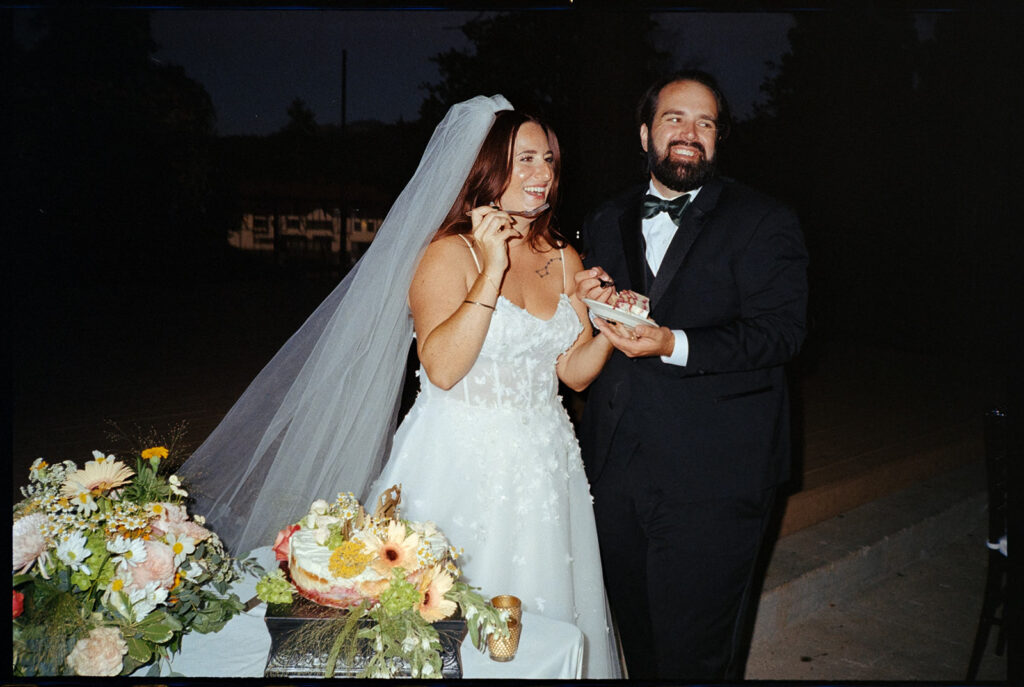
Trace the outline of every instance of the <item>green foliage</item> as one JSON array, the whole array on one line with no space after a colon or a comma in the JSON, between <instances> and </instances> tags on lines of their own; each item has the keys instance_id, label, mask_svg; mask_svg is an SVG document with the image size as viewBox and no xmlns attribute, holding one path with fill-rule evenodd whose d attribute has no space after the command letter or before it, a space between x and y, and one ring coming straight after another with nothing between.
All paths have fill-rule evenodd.
<instances>
[{"instance_id":1,"label":"green foliage","mask_svg":"<svg viewBox=\"0 0 1024 687\"><path fill-rule=\"evenodd\" d=\"M501 612L492 606L476 591L464 582L457 581L445 596L457 603L463 616L467 622L468 634L475 648L482 651L486 637L494 631L504 636L508 633L507 623Z\"/></svg>"},{"instance_id":2,"label":"green foliage","mask_svg":"<svg viewBox=\"0 0 1024 687\"><path fill-rule=\"evenodd\" d=\"M270 603L282 604L291 603L294 590L290 583L285 577L283 570L278 569L264 576L257 582L256 589L256 594L259 599L265 602Z\"/></svg>"},{"instance_id":3,"label":"green foliage","mask_svg":"<svg viewBox=\"0 0 1024 687\"><path fill-rule=\"evenodd\" d=\"M136 474L131 484L124 489L124 498L135 503L142 504L153 502L165 502L173 500L180 500L172 494L170 487L164 478L158 476L159 462L140 458L136 460L135 470Z\"/></svg>"},{"instance_id":4,"label":"green foliage","mask_svg":"<svg viewBox=\"0 0 1024 687\"><path fill-rule=\"evenodd\" d=\"M73 647L75 638L88 632L92 627L88 614L83 612L77 596L72 592L70 576L65 568L50 580L39 578L21 585L20 589L25 595L23 614L13 622L13 642L15 658L15 673L27 676L56 675L63 673L65 659Z\"/></svg>"},{"instance_id":5,"label":"green foliage","mask_svg":"<svg viewBox=\"0 0 1024 687\"><path fill-rule=\"evenodd\" d=\"M332 641L325 665L325 677L330 678L334 677L337 663L339 656L344 655L346 663L351 664L359 648L358 635L357 630L367 616L369 605L366 601L349 610L342 622L334 624L337 633Z\"/></svg>"},{"instance_id":6,"label":"green foliage","mask_svg":"<svg viewBox=\"0 0 1024 687\"><path fill-rule=\"evenodd\" d=\"M332 523L327 527L330 534L325 544L326 547L330 549L334 549L342 545L345 541L345 537L342 531L343 527L343 523Z\"/></svg>"},{"instance_id":7,"label":"green foliage","mask_svg":"<svg viewBox=\"0 0 1024 687\"><path fill-rule=\"evenodd\" d=\"M404 570L400 568L395 568L392 579L388 587L380 595L380 607L386 616L398 615L412 609L420 600L421 596L417 588L404 578Z\"/></svg>"}]
</instances>

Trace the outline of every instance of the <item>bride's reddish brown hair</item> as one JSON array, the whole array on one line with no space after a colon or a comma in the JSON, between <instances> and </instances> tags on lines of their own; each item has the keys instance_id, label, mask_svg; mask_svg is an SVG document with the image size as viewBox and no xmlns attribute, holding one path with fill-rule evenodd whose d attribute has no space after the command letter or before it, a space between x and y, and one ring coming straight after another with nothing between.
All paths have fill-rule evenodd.
<instances>
[{"instance_id":1,"label":"bride's reddish brown hair","mask_svg":"<svg viewBox=\"0 0 1024 687\"><path fill-rule=\"evenodd\" d=\"M549 208L529 225L527 240L533 249L543 248L543 243L555 248L563 248L568 242L553 223L553 210L557 204L560 170L560 148L554 132L544 123L533 116L510 110L503 110L496 113L495 121L482 144L481 149L455 202L442 223L434 240L450 235L471 233L472 225L467 213L474 208L497 202L510 184L513 165L514 142L522 125L528 122L537 123L544 132L553 155L552 178L547 197Z\"/></svg>"}]
</instances>

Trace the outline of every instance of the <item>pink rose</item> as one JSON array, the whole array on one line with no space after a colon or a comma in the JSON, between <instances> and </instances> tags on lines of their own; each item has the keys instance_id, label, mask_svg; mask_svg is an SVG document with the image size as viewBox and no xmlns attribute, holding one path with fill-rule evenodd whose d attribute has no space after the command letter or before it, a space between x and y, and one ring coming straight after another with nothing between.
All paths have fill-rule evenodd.
<instances>
[{"instance_id":1,"label":"pink rose","mask_svg":"<svg viewBox=\"0 0 1024 687\"><path fill-rule=\"evenodd\" d=\"M126 586L129 591L145 588L148 583L156 581L160 587L170 589L174 583L175 574L174 553L171 547L159 541L146 541L144 544L146 552L146 559L133 567L129 567L131 579Z\"/></svg>"},{"instance_id":2,"label":"pink rose","mask_svg":"<svg viewBox=\"0 0 1024 687\"><path fill-rule=\"evenodd\" d=\"M294 532L301 528L299 524L293 524L280 531L276 537L273 549L277 561L287 561L289 556L289 545L290 539Z\"/></svg>"},{"instance_id":3,"label":"pink rose","mask_svg":"<svg viewBox=\"0 0 1024 687\"><path fill-rule=\"evenodd\" d=\"M128 651L127 645L118 627L96 627L86 637L79 639L65 661L77 675L102 676L118 676L123 668L123 657Z\"/></svg>"},{"instance_id":4,"label":"pink rose","mask_svg":"<svg viewBox=\"0 0 1024 687\"><path fill-rule=\"evenodd\" d=\"M24 595L16 590L12 590L13 594L13 614L12 618L17 618L23 613L24 605Z\"/></svg>"},{"instance_id":5,"label":"pink rose","mask_svg":"<svg viewBox=\"0 0 1024 687\"><path fill-rule=\"evenodd\" d=\"M150 527L155 537L162 537L167 534L182 535L190 537L197 543L206 539L212 534L209 530L190 520L185 507L169 503L161 503L163 508L160 516L150 521Z\"/></svg>"}]
</instances>

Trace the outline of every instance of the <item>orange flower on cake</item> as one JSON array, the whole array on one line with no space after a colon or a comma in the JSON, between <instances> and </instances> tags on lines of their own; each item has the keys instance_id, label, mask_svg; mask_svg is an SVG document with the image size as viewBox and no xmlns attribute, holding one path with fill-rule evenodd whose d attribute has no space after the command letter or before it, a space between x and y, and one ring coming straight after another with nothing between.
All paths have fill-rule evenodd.
<instances>
[{"instance_id":1,"label":"orange flower on cake","mask_svg":"<svg viewBox=\"0 0 1024 687\"><path fill-rule=\"evenodd\" d=\"M455 582L450 575L442 570L439 566L435 566L424 573L419 586L419 590L422 600L416 605L416 609L426 622L435 622L451 616L457 609L457 603L444 597L452 588Z\"/></svg>"},{"instance_id":2,"label":"orange flower on cake","mask_svg":"<svg viewBox=\"0 0 1024 687\"><path fill-rule=\"evenodd\" d=\"M370 548L376 551L376 558L373 562L373 567L381 576L390 577L392 569L399 568L409 571L419 568L417 553L419 546L419 537L417 533L406 534L406 525L399 521L393 521L387 525L386 535L384 539L371 535L370 540Z\"/></svg>"}]
</instances>

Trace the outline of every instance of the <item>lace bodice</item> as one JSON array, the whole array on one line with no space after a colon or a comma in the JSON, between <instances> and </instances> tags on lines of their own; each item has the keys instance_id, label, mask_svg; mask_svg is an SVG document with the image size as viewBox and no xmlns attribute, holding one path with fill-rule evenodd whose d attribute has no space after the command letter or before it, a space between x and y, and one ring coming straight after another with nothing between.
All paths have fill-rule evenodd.
<instances>
[{"instance_id":1,"label":"lace bodice","mask_svg":"<svg viewBox=\"0 0 1024 687\"><path fill-rule=\"evenodd\" d=\"M583 328L566 294L562 294L553 316L547 320L539 318L499 296L481 352L467 375L449 390L445 391L430 384L424 371L419 370L424 393L439 394L473 405L494 408L528 409L548 406L557 395L555 364L559 356L570 347Z\"/></svg>"}]
</instances>

